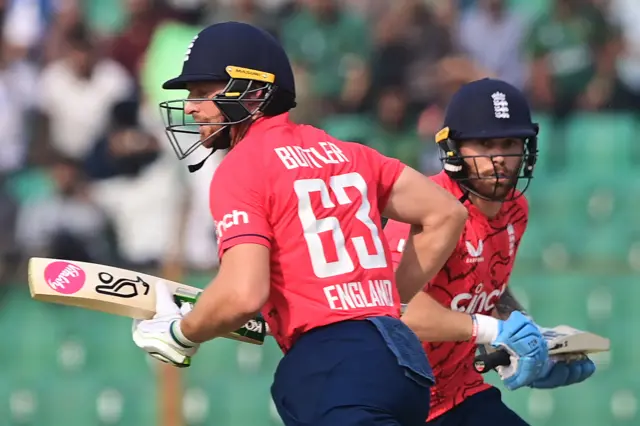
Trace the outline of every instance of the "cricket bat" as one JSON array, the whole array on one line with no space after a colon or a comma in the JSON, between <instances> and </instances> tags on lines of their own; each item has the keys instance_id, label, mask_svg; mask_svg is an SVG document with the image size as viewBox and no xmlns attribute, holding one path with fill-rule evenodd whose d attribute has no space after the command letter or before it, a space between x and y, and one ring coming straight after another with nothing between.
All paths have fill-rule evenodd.
<instances>
[{"instance_id":1,"label":"cricket bat","mask_svg":"<svg viewBox=\"0 0 640 426\"><path fill-rule=\"evenodd\" d=\"M542 328L543 335L547 343L549 355L554 358L567 360L579 358L592 353L608 351L610 348L610 340L601 336L589 332L576 329L566 325L560 325L553 328ZM499 366L508 366L510 363L510 356L508 352L504 350L496 350L491 347L491 351L477 356L474 361L474 369L479 373L484 373L493 369ZM485 345L485 350L489 349Z\"/></svg>"},{"instance_id":2,"label":"cricket bat","mask_svg":"<svg viewBox=\"0 0 640 426\"><path fill-rule=\"evenodd\" d=\"M154 316L156 299L154 283L162 278L125 269L99 264L50 258L31 257L28 266L28 283L32 299L44 302L66 305L137 319L149 319ZM263 345L267 331L267 325L263 317L260 315L246 323L243 327L224 337L257 345ZM195 303L202 289L163 279L173 292L177 304L188 303Z\"/></svg>"}]
</instances>

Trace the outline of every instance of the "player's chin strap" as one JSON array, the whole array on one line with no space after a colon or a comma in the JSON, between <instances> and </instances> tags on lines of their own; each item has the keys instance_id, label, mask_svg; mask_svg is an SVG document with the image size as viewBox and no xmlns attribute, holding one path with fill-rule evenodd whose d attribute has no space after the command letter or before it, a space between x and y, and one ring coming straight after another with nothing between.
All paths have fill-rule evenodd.
<instances>
[{"instance_id":1,"label":"player's chin strap","mask_svg":"<svg viewBox=\"0 0 640 426\"><path fill-rule=\"evenodd\" d=\"M226 126L221 130L215 145L211 149L208 155L202 160L196 164L188 165L188 169L190 173L194 173L201 169L204 165L207 160L219 149L226 149L230 147L231 141L230 126Z\"/></svg>"},{"instance_id":2,"label":"player's chin strap","mask_svg":"<svg viewBox=\"0 0 640 426\"><path fill-rule=\"evenodd\" d=\"M190 173L194 173L201 169L210 156L214 154L217 149L213 148L207 156L202 160L198 163L190 165L187 166L188 170Z\"/></svg>"}]
</instances>

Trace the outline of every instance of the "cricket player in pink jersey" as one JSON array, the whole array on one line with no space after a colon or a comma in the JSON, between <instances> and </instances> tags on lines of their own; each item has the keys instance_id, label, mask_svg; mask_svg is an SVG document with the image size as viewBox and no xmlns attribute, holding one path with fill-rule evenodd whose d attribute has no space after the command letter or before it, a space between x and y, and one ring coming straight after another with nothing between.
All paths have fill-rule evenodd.
<instances>
[{"instance_id":1,"label":"cricket player in pink jersey","mask_svg":"<svg viewBox=\"0 0 640 426\"><path fill-rule=\"evenodd\" d=\"M290 122L288 111L295 106L295 80L286 54L276 40L262 30L246 24L227 22L206 27L190 44L181 75L165 83L167 89L188 89L190 98L161 104L167 115L166 130L179 157L184 158L200 145L213 149L231 148L212 178L210 204L217 231L220 262L219 273L188 313L181 312L162 285L156 317L134 324L134 342L153 356L177 366L187 366L201 343L237 330L260 311L284 354L275 374L271 394L285 425L341 426L370 425L420 425L428 414L432 371L418 338L400 319L400 302L408 302L445 263L458 239L468 213L455 197L414 170L363 145L339 141L319 129ZM395 276L390 251L382 232L381 214L414 226L403 259ZM175 132L192 132L194 124L201 140L184 149ZM195 123L187 124L185 119L173 120L176 111L192 117Z\"/></svg>"},{"instance_id":2,"label":"cricket player in pink jersey","mask_svg":"<svg viewBox=\"0 0 640 426\"><path fill-rule=\"evenodd\" d=\"M436 137L442 156L445 170L430 178L465 204L469 214L465 228L452 255L443 268L408 305L403 319L424 342L424 348L433 366L436 382L431 391L428 425L443 426L526 426L526 422L503 403L500 391L484 381L483 377L472 368L478 345L507 349L511 356L511 365L496 368L506 388L512 390L527 386L538 388L553 388L581 382L594 374L595 366L588 358L570 362L556 362L548 356L546 343L539 328L512 296L508 284L520 243L528 221L528 204L524 194L533 175L537 154L538 125L532 122L530 109L524 96L518 89L501 80L481 79L462 86L453 96L447 109L444 125ZM401 263L407 236L411 233L408 225L390 219L384 229L396 264Z\"/></svg>"}]
</instances>

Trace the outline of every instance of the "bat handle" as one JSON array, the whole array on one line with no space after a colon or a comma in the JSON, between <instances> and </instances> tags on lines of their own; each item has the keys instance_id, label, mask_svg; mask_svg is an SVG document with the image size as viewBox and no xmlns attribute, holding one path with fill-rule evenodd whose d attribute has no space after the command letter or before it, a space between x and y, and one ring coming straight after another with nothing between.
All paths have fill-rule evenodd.
<instances>
[{"instance_id":1,"label":"bat handle","mask_svg":"<svg viewBox=\"0 0 640 426\"><path fill-rule=\"evenodd\" d=\"M510 357L509 353L503 350L499 350L488 354L483 354L476 356L473 365L475 371L481 374L483 374L499 366L506 366L510 365Z\"/></svg>"}]
</instances>

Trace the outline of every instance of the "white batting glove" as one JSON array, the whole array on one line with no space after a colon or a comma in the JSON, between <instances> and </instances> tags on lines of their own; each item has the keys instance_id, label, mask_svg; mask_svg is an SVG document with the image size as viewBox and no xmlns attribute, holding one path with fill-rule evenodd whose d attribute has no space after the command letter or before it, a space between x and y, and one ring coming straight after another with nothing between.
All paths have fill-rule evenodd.
<instances>
[{"instance_id":1,"label":"white batting glove","mask_svg":"<svg viewBox=\"0 0 640 426\"><path fill-rule=\"evenodd\" d=\"M132 330L134 343L153 357L163 362L179 367L190 367L191 358L198 350L199 344L192 342L183 335L180 326L181 320L192 308L192 304L186 303L180 307L174 302L172 293L166 283L161 280L155 284L156 296L156 313L151 320L134 320Z\"/></svg>"}]
</instances>

